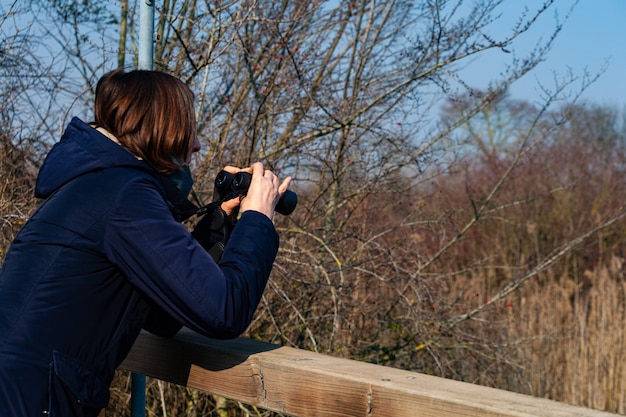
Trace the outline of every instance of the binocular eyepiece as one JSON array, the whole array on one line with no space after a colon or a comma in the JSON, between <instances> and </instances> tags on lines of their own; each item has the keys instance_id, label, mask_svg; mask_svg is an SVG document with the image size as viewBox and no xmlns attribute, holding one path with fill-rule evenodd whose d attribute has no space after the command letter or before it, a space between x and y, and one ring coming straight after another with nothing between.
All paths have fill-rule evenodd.
<instances>
[{"instance_id":1,"label":"binocular eyepiece","mask_svg":"<svg viewBox=\"0 0 626 417\"><path fill-rule=\"evenodd\" d=\"M222 170L217 175L215 181L215 188L219 195L220 201L226 201L237 197L241 195L246 195L252 179L252 174L245 172L239 172L235 174ZM282 195L275 208L275 211L284 215L288 215L293 212L297 204L297 194L290 190L286 190L286 192Z\"/></svg>"}]
</instances>

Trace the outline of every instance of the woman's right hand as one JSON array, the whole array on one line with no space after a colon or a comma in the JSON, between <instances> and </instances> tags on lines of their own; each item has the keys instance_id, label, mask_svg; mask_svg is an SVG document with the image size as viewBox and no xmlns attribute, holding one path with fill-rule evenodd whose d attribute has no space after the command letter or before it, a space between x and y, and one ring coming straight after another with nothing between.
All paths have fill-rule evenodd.
<instances>
[{"instance_id":1,"label":"woman's right hand","mask_svg":"<svg viewBox=\"0 0 626 417\"><path fill-rule=\"evenodd\" d=\"M252 210L257 211L265 215L271 220L273 219L275 207L281 197L288 188L292 177L288 177L281 183L276 175L271 170L264 170L263 165L260 161L251 165L252 175L251 182L246 196L241 200L240 209L242 213L248 210Z\"/></svg>"}]
</instances>

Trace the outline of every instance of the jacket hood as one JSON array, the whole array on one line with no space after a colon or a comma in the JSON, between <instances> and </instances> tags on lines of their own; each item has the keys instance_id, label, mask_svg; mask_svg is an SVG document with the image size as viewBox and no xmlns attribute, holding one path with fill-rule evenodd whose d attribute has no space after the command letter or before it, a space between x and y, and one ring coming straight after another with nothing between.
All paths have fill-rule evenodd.
<instances>
[{"instance_id":1,"label":"jacket hood","mask_svg":"<svg viewBox=\"0 0 626 417\"><path fill-rule=\"evenodd\" d=\"M144 161L138 159L123 147L117 144L89 125L77 118L73 118L63 134L61 140L54 145L46 157L38 175L35 191L35 196L39 198L46 198L66 183L79 176L91 172L113 167L133 167L154 173L151 167Z\"/></svg>"}]
</instances>

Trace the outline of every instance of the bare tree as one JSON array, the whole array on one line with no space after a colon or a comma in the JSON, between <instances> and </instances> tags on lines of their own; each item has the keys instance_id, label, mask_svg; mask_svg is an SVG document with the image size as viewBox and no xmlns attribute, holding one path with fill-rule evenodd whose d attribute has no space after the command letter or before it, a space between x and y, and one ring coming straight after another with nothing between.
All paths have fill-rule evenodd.
<instances>
[{"instance_id":1,"label":"bare tree","mask_svg":"<svg viewBox=\"0 0 626 417\"><path fill-rule=\"evenodd\" d=\"M37 75L41 68L41 63L30 53L33 42L27 25L19 27L17 1L5 8L0 8L0 31L3 35L3 40L0 44L0 231L0 260L3 258L16 232L27 219L33 207L32 194L37 165L40 157L39 142L32 135L31 125L24 125L25 118L21 112L24 105L28 103L27 91L37 85Z\"/></svg>"}]
</instances>

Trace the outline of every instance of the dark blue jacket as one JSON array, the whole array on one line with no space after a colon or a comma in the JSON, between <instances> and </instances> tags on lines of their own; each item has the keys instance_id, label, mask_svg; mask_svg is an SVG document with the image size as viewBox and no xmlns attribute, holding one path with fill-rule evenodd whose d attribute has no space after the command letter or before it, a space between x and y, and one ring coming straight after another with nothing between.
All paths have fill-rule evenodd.
<instances>
[{"instance_id":1,"label":"dark blue jacket","mask_svg":"<svg viewBox=\"0 0 626 417\"><path fill-rule=\"evenodd\" d=\"M0 271L0 417L42 416L47 412L52 416L96 415L109 401L109 386L115 370L125 357L142 328L164 336L171 336L183 325L210 337L230 339L241 334L249 324L262 295L278 248L278 237L272 222L264 215L251 211L245 212L235 227L218 265L171 213L161 181L149 166L80 120L73 119L61 139L49 153L39 173L36 195L45 199L14 240Z\"/></svg>"}]
</instances>

